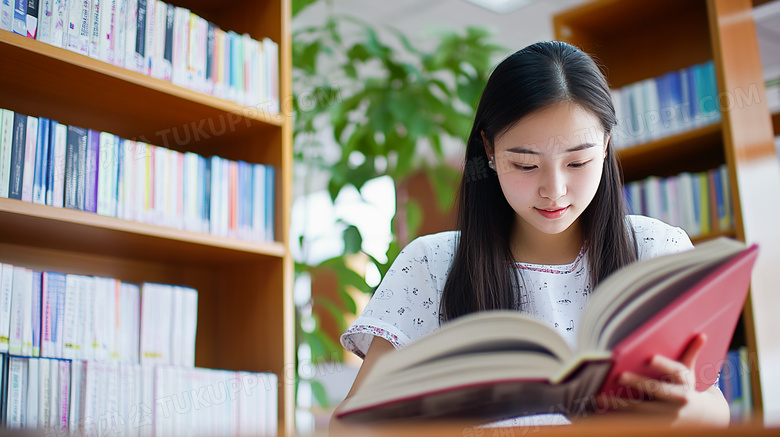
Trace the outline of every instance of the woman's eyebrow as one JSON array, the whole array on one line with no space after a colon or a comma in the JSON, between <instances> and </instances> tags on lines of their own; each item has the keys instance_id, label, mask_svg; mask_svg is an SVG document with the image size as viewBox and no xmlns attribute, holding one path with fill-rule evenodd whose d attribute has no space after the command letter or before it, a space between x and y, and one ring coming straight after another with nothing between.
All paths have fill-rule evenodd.
<instances>
[{"instance_id":1,"label":"woman's eyebrow","mask_svg":"<svg viewBox=\"0 0 780 437\"><path fill-rule=\"evenodd\" d=\"M523 154L542 155L541 152L523 147L515 147L513 148L507 149L507 152L517 153L518 154ZM597 145L594 143L584 143L565 150L564 153L569 153L591 148Z\"/></svg>"}]
</instances>

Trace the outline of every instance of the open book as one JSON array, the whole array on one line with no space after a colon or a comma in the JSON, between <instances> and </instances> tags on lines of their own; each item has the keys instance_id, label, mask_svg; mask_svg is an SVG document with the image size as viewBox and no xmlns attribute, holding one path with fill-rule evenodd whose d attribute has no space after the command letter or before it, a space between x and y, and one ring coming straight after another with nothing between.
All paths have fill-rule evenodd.
<instances>
[{"instance_id":1,"label":"open book","mask_svg":"<svg viewBox=\"0 0 780 437\"><path fill-rule=\"evenodd\" d=\"M647 367L650 359L657 354L678 360L691 341L701 332L708 336L695 365L698 391L703 391L715 383L746 298L752 269L759 249L724 237L698 244L693 250L637 262L616 271L595 288L581 318L575 351L550 325L514 311L492 311L467 315L445 325L441 329L381 358L370 371L355 394L341 405L337 417L352 421L371 421L393 419L428 419L452 417L491 420L536 413L560 413L575 415L595 406L594 395L604 392L624 397L630 394L616 382L618 377L625 370L661 379Z\"/></svg>"}]
</instances>

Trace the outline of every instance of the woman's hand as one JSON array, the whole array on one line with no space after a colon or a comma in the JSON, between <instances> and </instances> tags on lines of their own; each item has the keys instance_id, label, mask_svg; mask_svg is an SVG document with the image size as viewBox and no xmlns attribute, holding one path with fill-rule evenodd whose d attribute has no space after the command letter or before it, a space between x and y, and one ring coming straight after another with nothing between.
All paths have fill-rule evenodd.
<instances>
[{"instance_id":1,"label":"woman's hand","mask_svg":"<svg viewBox=\"0 0 780 437\"><path fill-rule=\"evenodd\" d=\"M643 395L643 401L613 397L605 395L597 398L600 411L617 412L624 414L633 414L665 422L673 426L727 426L729 422L729 407L721 392L714 386L702 392L696 391L696 379L693 369L697 358L706 340L705 335L699 335L689 345L679 362L656 354L650 362L650 366L661 374L670 376L669 380L654 379L628 372L621 374L619 383L634 389Z\"/></svg>"}]
</instances>

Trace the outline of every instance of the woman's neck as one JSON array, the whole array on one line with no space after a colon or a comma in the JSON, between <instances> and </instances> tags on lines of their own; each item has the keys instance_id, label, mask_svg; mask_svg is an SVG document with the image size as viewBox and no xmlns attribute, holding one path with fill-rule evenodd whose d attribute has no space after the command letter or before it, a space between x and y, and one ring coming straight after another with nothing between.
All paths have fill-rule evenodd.
<instances>
[{"instance_id":1,"label":"woman's neck","mask_svg":"<svg viewBox=\"0 0 780 437\"><path fill-rule=\"evenodd\" d=\"M583 239L579 219L566 230L558 234L545 234L531 227L527 223L517 222L513 225L511 251L516 262L547 265L565 265L575 261L583 245Z\"/></svg>"}]
</instances>

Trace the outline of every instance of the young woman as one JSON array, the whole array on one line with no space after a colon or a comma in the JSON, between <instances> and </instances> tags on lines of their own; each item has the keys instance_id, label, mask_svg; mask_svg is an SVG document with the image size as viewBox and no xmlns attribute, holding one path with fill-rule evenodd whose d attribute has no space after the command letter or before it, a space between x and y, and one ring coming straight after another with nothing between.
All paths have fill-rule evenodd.
<instances>
[{"instance_id":1,"label":"young woman","mask_svg":"<svg viewBox=\"0 0 780 437\"><path fill-rule=\"evenodd\" d=\"M480 101L466 149L466 169L474 169L486 161L491 170L486 173L470 172L460 184L457 226L458 230L420 237L408 245L396 259L364 311L340 339L344 347L365 359L350 393L354 392L375 362L385 354L439 328L443 324L470 312L503 309L522 311L549 323L573 345L580 316L594 287L616 269L638 260L693 248L686 232L649 217L625 215L618 164L610 139L617 120L605 77L589 56L569 44L555 41L533 44L513 54L500 63L490 77ZM621 382L639 388L656 387L651 400L619 407L620 412L659 416L676 425L693 423L726 425L729 418L727 403L715 385L702 393L692 389L690 370L705 339L697 338L679 361L657 356L651 364L665 374L675 375L672 381L648 381L640 375L624 374ZM566 418L557 414L511 419L501 425L567 423ZM624 404L610 399L600 399L606 406Z\"/></svg>"}]
</instances>

